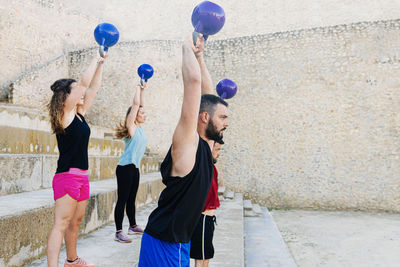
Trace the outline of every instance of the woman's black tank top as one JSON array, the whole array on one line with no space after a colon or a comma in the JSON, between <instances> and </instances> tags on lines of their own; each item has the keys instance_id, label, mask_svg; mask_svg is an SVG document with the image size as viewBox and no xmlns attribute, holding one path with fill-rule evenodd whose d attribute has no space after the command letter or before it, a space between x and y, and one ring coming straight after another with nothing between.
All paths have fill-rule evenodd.
<instances>
[{"instance_id":1,"label":"woman's black tank top","mask_svg":"<svg viewBox=\"0 0 400 267\"><path fill-rule=\"evenodd\" d=\"M184 177L175 177L169 176L172 166L171 147L161 165L161 174L166 187L161 194L158 202L158 206L150 215L145 231L147 234L164 241L179 243L188 243L191 239L192 234L201 215L211 185L213 172L212 154L208 143L199 137L199 142L196 154L196 160L193 168L189 174Z\"/></svg>"},{"instance_id":2,"label":"woman's black tank top","mask_svg":"<svg viewBox=\"0 0 400 267\"><path fill-rule=\"evenodd\" d=\"M65 128L65 134L60 135L56 135L58 146L59 151L60 155L57 164L57 168L56 173L67 172L71 168L77 168L85 170L89 169L88 168L88 145L90 134L90 128L86 122L83 115L77 113L69 126Z\"/></svg>"}]
</instances>

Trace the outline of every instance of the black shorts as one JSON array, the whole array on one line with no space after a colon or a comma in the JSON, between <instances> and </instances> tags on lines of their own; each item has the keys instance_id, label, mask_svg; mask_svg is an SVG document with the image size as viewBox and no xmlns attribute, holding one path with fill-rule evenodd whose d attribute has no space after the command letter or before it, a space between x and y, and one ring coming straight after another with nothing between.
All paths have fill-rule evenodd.
<instances>
[{"instance_id":1,"label":"black shorts","mask_svg":"<svg viewBox=\"0 0 400 267\"><path fill-rule=\"evenodd\" d=\"M202 260L209 259L213 258L214 254L214 249L212 241L213 241L213 236L215 228L216 216L210 216L202 214L192 236L191 243L190 254L190 258Z\"/></svg>"}]
</instances>

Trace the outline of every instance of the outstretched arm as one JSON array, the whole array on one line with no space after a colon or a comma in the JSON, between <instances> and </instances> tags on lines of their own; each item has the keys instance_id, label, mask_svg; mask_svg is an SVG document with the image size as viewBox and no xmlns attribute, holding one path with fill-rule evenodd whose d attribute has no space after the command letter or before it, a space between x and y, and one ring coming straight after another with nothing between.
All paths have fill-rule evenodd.
<instances>
[{"instance_id":1,"label":"outstretched arm","mask_svg":"<svg viewBox=\"0 0 400 267\"><path fill-rule=\"evenodd\" d=\"M84 104L82 109L80 113L84 115L87 113L94 101L94 99L100 87L102 78L102 72L103 58L100 58L95 72L93 77L90 83L89 87L86 91L84 97Z\"/></svg>"},{"instance_id":2,"label":"outstretched arm","mask_svg":"<svg viewBox=\"0 0 400 267\"><path fill-rule=\"evenodd\" d=\"M139 85L141 90L140 95L140 106L144 107L145 106L144 97L144 89L146 88L147 84L146 82L143 82L143 85Z\"/></svg>"},{"instance_id":3,"label":"outstretched arm","mask_svg":"<svg viewBox=\"0 0 400 267\"><path fill-rule=\"evenodd\" d=\"M182 71L184 87L184 94L180 119L173 135L172 148L172 154L173 164L171 172L171 176L177 176L184 177L193 169L199 139L197 131L197 124L201 98L201 73L200 68L195 56L192 37L190 38L184 42L182 49Z\"/></svg>"},{"instance_id":4,"label":"outstretched arm","mask_svg":"<svg viewBox=\"0 0 400 267\"><path fill-rule=\"evenodd\" d=\"M127 117L126 124L130 137L133 137L136 131L136 126L135 122L137 114L143 98L143 89L144 89L146 85L145 82L143 86L138 85L133 99L133 104L132 104L130 112Z\"/></svg>"},{"instance_id":5,"label":"outstretched arm","mask_svg":"<svg viewBox=\"0 0 400 267\"><path fill-rule=\"evenodd\" d=\"M203 54L205 43L205 42L204 38L199 36L198 40L197 41L195 51L195 55L198 61L200 67L201 73L201 94L213 94L213 86L210 73L209 72L207 68L206 64L204 60Z\"/></svg>"},{"instance_id":6,"label":"outstretched arm","mask_svg":"<svg viewBox=\"0 0 400 267\"><path fill-rule=\"evenodd\" d=\"M76 86L72 88L68 98L67 98L65 102L64 109L69 112L73 110L80 99L85 93L89 86L94 88L95 92L92 96L92 99L87 99L85 94L85 102L87 101L90 103L89 106L92 104L94 97L100 85L101 77L102 63L104 59L97 54L93 59L87 70L84 72L78 81ZM84 114L87 110L81 110ZM93 85L92 80L95 80Z\"/></svg>"}]
</instances>

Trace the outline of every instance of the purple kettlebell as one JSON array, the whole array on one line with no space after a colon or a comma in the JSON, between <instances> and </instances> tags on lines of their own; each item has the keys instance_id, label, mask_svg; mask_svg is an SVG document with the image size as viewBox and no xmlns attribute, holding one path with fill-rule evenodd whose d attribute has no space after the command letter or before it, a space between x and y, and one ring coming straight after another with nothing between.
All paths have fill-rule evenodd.
<instances>
[{"instance_id":1,"label":"purple kettlebell","mask_svg":"<svg viewBox=\"0 0 400 267\"><path fill-rule=\"evenodd\" d=\"M237 87L236 83L231 80L227 79L221 79L223 80L219 81L216 87L217 94L223 99L229 99L233 97L236 93L237 91Z\"/></svg>"},{"instance_id":2,"label":"purple kettlebell","mask_svg":"<svg viewBox=\"0 0 400 267\"><path fill-rule=\"evenodd\" d=\"M191 21L194 28L193 36L194 44L196 43L198 34L201 33L206 41L209 35L213 35L220 31L224 25L225 21L225 13L222 7L212 2L208 1L203 1L195 7L192 13Z\"/></svg>"}]
</instances>

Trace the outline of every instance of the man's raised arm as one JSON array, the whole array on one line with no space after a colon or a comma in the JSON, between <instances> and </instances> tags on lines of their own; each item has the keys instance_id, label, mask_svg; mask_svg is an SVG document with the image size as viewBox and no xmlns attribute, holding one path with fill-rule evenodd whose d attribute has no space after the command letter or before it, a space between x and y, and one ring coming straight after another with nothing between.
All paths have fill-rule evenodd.
<instances>
[{"instance_id":1,"label":"man's raised arm","mask_svg":"<svg viewBox=\"0 0 400 267\"><path fill-rule=\"evenodd\" d=\"M202 36L198 36L197 43L195 49L195 55L198 61L200 67L201 73L201 94L213 94L214 92L214 88L212 83L211 76L207 68L206 64L204 60L203 53L205 44L205 40Z\"/></svg>"},{"instance_id":2,"label":"man's raised arm","mask_svg":"<svg viewBox=\"0 0 400 267\"><path fill-rule=\"evenodd\" d=\"M181 115L173 136L172 151L173 166L171 172L171 176L177 176L184 177L191 171L194 165L199 138L197 131L197 126L201 97L201 73L199 64L195 57L192 37L184 42L182 49L182 70L184 89L184 94L181 112Z\"/></svg>"}]
</instances>

